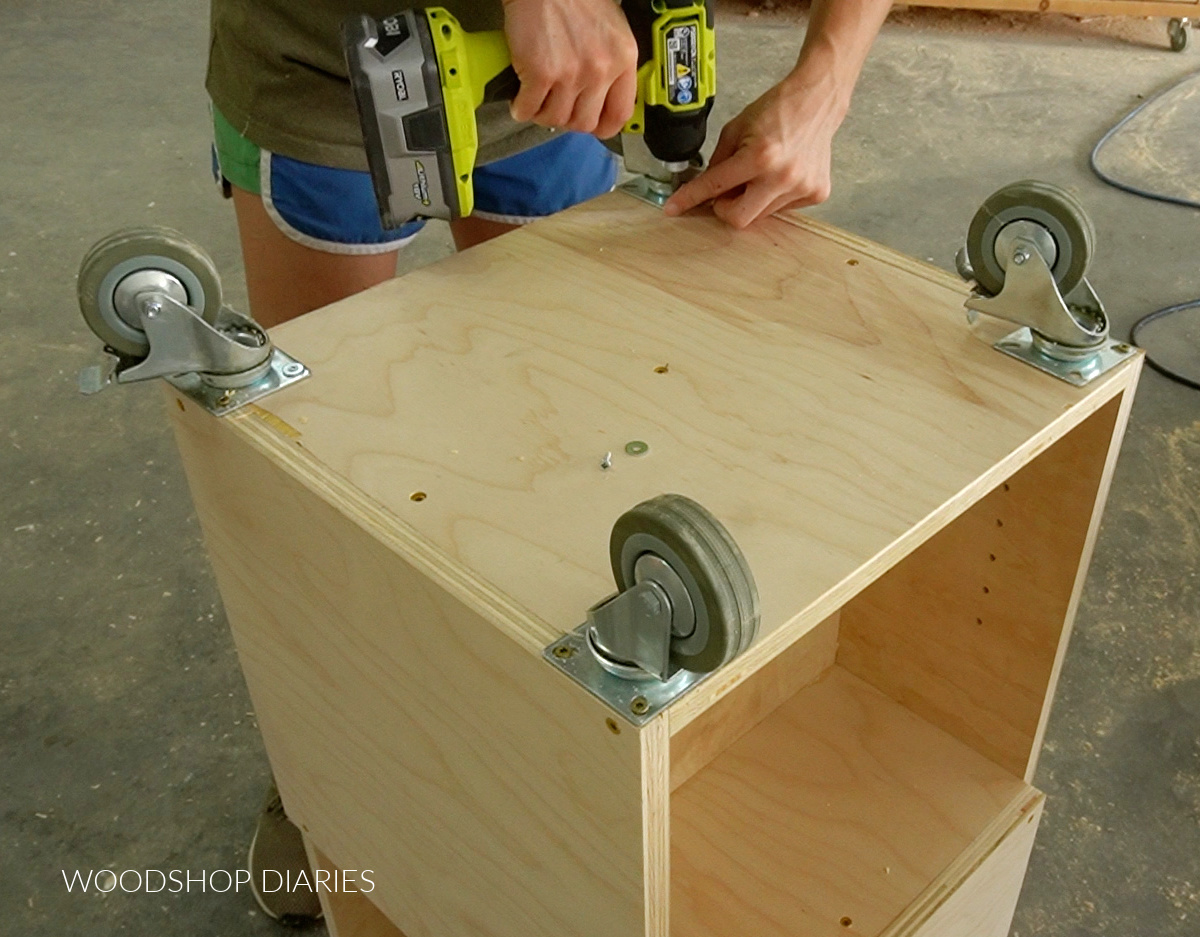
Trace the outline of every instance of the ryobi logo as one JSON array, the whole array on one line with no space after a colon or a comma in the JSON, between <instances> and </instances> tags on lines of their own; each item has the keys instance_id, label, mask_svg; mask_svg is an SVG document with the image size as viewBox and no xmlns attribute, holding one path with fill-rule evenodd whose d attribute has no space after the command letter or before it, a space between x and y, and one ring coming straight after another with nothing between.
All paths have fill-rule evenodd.
<instances>
[{"instance_id":1,"label":"ryobi logo","mask_svg":"<svg viewBox=\"0 0 1200 937\"><path fill-rule=\"evenodd\" d=\"M407 101L409 98L404 71L396 69L392 71L392 75L395 93L397 101Z\"/></svg>"}]
</instances>

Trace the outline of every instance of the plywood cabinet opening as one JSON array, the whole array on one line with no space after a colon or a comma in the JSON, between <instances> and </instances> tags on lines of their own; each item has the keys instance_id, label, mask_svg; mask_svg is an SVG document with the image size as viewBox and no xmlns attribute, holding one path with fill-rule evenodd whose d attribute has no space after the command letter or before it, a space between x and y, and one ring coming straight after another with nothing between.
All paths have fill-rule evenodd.
<instances>
[{"instance_id":1,"label":"plywood cabinet opening","mask_svg":"<svg viewBox=\"0 0 1200 937\"><path fill-rule=\"evenodd\" d=\"M844 668L834 664L818 681L802 689L684 782L671 795L671 933L677 937L726 937L730 934L752 934L756 937L828 937L919 933L902 922L932 912L1031 815L1041 796L1021 779L911 712Z\"/></svg>"},{"instance_id":2,"label":"plywood cabinet opening","mask_svg":"<svg viewBox=\"0 0 1200 937\"><path fill-rule=\"evenodd\" d=\"M1122 400L1109 401L846 603L840 610L699 714L671 729L671 933L677 937L786 937L983 935L1006 934L1044 796L1030 785L1048 705L1087 560Z\"/></svg>"},{"instance_id":3,"label":"plywood cabinet opening","mask_svg":"<svg viewBox=\"0 0 1200 937\"><path fill-rule=\"evenodd\" d=\"M847 603L840 614L836 662L1014 774L1030 781L1095 532L1105 474L1123 399L1119 394L1008 478Z\"/></svg>"}]
</instances>

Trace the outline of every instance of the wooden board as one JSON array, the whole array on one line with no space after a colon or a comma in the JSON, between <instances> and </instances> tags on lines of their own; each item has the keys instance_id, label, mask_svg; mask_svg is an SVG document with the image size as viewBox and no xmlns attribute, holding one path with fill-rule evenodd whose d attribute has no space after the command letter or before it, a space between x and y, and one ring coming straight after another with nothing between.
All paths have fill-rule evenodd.
<instances>
[{"instance_id":1,"label":"wooden board","mask_svg":"<svg viewBox=\"0 0 1200 937\"><path fill-rule=\"evenodd\" d=\"M330 937L406 937L364 893L318 889L325 927ZM330 880L339 881L340 870L306 838L305 843L311 868L316 872L321 871L327 873Z\"/></svg>"},{"instance_id":2,"label":"wooden board","mask_svg":"<svg viewBox=\"0 0 1200 937\"><path fill-rule=\"evenodd\" d=\"M447 559L457 575L472 575L519 610L521 632L544 645L581 622L586 608L614 589L606 544L615 518L639 501L669 490L692 496L724 522L748 556L763 598L760 642L721 681L695 691L671 729L676 731L746 674L760 667L993 487L1128 386L1136 361L1079 391L995 352L972 335L963 321L964 288L922 264L798 217L771 218L740 234L702 213L673 220L621 193L614 193L282 326L274 338L313 369L313 376L264 403L281 429L333 475L348 480ZM623 448L633 439L649 443L648 455L626 456ZM611 450L615 464L606 472L599 462Z\"/></svg>"},{"instance_id":3,"label":"wooden board","mask_svg":"<svg viewBox=\"0 0 1200 937\"><path fill-rule=\"evenodd\" d=\"M272 766L289 816L337 867L374 870L373 903L409 937L451 937L466 933L498 937L558 937L562 934L667 937L665 914L647 907L647 881L666 888L666 730L661 720L641 734L628 725L609 728L608 711L477 610L486 601L434 564L387 514L335 480L324 478L301 449L279 447L279 433L252 411L231 421L214 419L189 402L170 407L189 482Z\"/></svg>"},{"instance_id":4,"label":"wooden board","mask_svg":"<svg viewBox=\"0 0 1200 937\"><path fill-rule=\"evenodd\" d=\"M843 937L847 934L876 936L897 921L890 934L916 935L934 910L960 888L1043 798L1038 792L836 665L822 681L800 692L681 787L672 796L672 933L679 937L726 937L736 933L761 937ZM1006 870L1025 862L1011 857L1003 863Z\"/></svg>"},{"instance_id":5,"label":"wooden board","mask_svg":"<svg viewBox=\"0 0 1200 937\"><path fill-rule=\"evenodd\" d=\"M1098 411L865 590L843 609L838 662L1015 774L1031 781L1060 662L1086 571L1132 398L1132 390Z\"/></svg>"},{"instance_id":6,"label":"wooden board","mask_svg":"<svg viewBox=\"0 0 1200 937\"><path fill-rule=\"evenodd\" d=\"M1105 16L1162 17L1186 17L1195 15L1198 0L922 0L909 6L945 7L999 11L1048 12L1084 17Z\"/></svg>"},{"instance_id":7,"label":"wooden board","mask_svg":"<svg viewBox=\"0 0 1200 937\"><path fill-rule=\"evenodd\" d=\"M945 875L899 920L893 923L880 937L1008 937L1045 801L1040 795L1033 800L1014 818L1011 826L989 851L977 850L969 854L978 861L956 878Z\"/></svg>"},{"instance_id":8,"label":"wooden board","mask_svg":"<svg viewBox=\"0 0 1200 937\"><path fill-rule=\"evenodd\" d=\"M672 734L670 742L670 782L672 791L679 787L803 688L817 681L834 665L838 644L838 616L834 615L816 626L755 674L752 680L741 682L735 690L723 696L700 717L690 721L679 731ZM719 672L713 679L720 680Z\"/></svg>"}]
</instances>

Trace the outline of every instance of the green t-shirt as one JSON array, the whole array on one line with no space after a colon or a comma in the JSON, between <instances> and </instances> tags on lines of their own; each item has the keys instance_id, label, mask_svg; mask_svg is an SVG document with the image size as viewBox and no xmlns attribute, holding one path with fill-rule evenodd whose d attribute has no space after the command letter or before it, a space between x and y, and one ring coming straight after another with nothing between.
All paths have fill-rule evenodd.
<instances>
[{"instance_id":1,"label":"green t-shirt","mask_svg":"<svg viewBox=\"0 0 1200 937\"><path fill-rule=\"evenodd\" d=\"M358 120L341 47L341 24L347 16L364 13L379 19L414 5L406 0L212 0L210 49L206 87L215 106L240 133L258 146L303 161L342 168L363 170L367 167ZM482 107L477 115L480 135L479 163L485 163L546 140L554 131L511 122L505 102ZM503 11L500 0L439 0L469 32L503 28Z\"/></svg>"}]
</instances>

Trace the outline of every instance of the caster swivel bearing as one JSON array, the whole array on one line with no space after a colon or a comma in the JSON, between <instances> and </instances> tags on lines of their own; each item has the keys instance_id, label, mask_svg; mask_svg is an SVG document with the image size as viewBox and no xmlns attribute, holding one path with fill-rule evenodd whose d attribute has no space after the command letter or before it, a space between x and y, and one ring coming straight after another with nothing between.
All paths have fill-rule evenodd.
<instances>
[{"instance_id":1,"label":"caster swivel bearing","mask_svg":"<svg viewBox=\"0 0 1200 937\"><path fill-rule=\"evenodd\" d=\"M966 303L971 321L978 312L1010 321L1022 327L996 342L995 348L1071 384L1082 386L1135 353L1130 346L1110 339L1107 312L1085 276L1094 251L1095 235L1093 225L1079 202L1065 190L1042 181L1023 181L1004 186L986 199L971 221L965 244L955 261L962 277L975 281L975 288Z\"/></svg>"},{"instance_id":2,"label":"caster swivel bearing","mask_svg":"<svg viewBox=\"0 0 1200 937\"><path fill-rule=\"evenodd\" d=\"M757 590L746 559L726 529L704 507L681 495L665 494L638 504L616 520L610 538L610 558L618 592L587 610L587 622L546 649L545 657L635 724L643 724L685 691L747 649L756 637L760 616Z\"/></svg>"},{"instance_id":3,"label":"caster swivel bearing","mask_svg":"<svg viewBox=\"0 0 1200 937\"><path fill-rule=\"evenodd\" d=\"M170 228L146 227L120 230L96 243L83 258L78 278L78 300L84 320L109 352L109 365L88 367L80 376L80 389L87 394L101 390L113 379L125 383L161 377L219 416L307 376L307 368L274 347L266 332L253 321L223 304L220 280L213 262L203 250Z\"/></svg>"}]
</instances>

